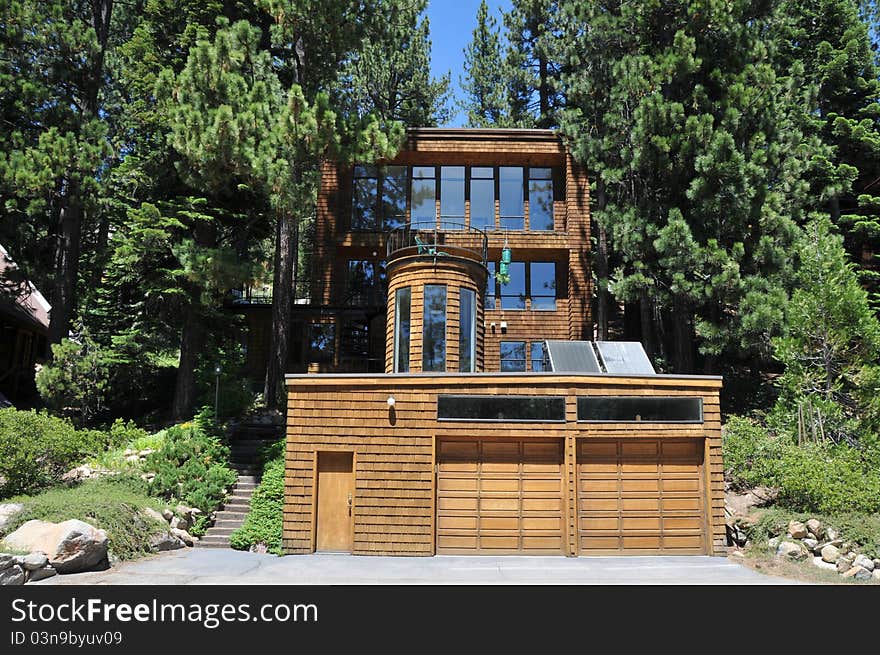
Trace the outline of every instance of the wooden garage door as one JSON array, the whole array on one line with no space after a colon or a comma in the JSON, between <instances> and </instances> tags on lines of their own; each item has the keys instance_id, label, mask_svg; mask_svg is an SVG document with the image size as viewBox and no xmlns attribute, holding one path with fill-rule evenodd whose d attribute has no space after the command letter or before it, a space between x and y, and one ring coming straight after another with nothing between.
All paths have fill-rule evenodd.
<instances>
[{"instance_id":1,"label":"wooden garage door","mask_svg":"<svg viewBox=\"0 0 880 655\"><path fill-rule=\"evenodd\" d=\"M601 441L584 439L578 441L577 454L578 482L578 527L581 554L700 554L706 552L705 521L702 475L703 443L701 439L681 440L615 440Z\"/></svg>"},{"instance_id":2,"label":"wooden garage door","mask_svg":"<svg viewBox=\"0 0 880 655\"><path fill-rule=\"evenodd\" d=\"M563 465L562 440L441 440L438 446L436 544L438 554L560 554L563 549L564 510L562 477Z\"/></svg>"}]
</instances>

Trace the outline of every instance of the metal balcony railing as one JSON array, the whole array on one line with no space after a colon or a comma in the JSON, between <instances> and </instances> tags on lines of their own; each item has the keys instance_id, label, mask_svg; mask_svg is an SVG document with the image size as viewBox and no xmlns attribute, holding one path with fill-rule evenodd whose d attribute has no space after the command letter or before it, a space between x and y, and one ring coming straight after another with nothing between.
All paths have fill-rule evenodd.
<instances>
[{"instance_id":1,"label":"metal balcony railing","mask_svg":"<svg viewBox=\"0 0 880 655\"><path fill-rule=\"evenodd\" d=\"M387 261L405 256L458 257L476 261L486 267L488 255L488 238L485 232L477 228L467 226L463 223L448 221L427 221L412 223L392 230L387 236Z\"/></svg>"}]
</instances>

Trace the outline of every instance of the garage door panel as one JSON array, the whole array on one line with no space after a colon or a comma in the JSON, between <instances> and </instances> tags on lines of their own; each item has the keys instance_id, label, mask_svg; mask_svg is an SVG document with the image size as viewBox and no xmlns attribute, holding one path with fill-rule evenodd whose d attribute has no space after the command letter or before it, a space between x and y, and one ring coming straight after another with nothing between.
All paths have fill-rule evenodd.
<instances>
[{"instance_id":1,"label":"garage door panel","mask_svg":"<svg viewBox=\"0 0 880 655\"><path fill-rule=\"evenodd\" d=\"M623 439L594 442L587 439L579 441L577 451L578 526L580 553L705 553L706 543L702 493L702 441L696 439L679 441Z\"/></svg>"},{"instance_id":2,"label":"garage door panel","mask_svg":"<svg viewBox=\"0 0 880 655\"><path fill-rule=\"evenodd\" d=\"M478 508L478 504L476 499L471 497L442 497L438 499L437 506L439 510L444 511L448 510L452 511L459 510L470 510L475 512Z\"/></svg>"},{"instance_id":3,"label":"garage door panel","mask_svg":"<svg viewBox=\"0 0 880 655\"><path fill-rule=\"evenodd\" d=\"M565 543L563 532L565 528L562 477L562 440L475 440L469 440L470 449L446 448L447 441L441 440L438 449L437 552L502 554L511 553L561 553ZM469 502L466 509L473 515L462 516L466 510L460 508L453 521L447 520L454 511L448 508L463 500L466 495ZM445 462L443 453L452 453L459 458L463 452L471 455L471 461ZM467 537L468 541L448 541L460 537Z\"/></svg>"}]
</instances>

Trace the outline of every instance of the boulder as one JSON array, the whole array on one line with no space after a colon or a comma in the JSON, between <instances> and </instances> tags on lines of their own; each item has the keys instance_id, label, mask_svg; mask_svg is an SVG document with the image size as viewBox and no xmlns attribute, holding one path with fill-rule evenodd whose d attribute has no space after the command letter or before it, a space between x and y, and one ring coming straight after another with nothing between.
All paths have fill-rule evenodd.
<instances>
[{"instance_id":1,"label":"boulder","mask_svg":"<svg viewBox=\"0 0 880 655\"><path fill-rule=\"evenodd\" d=\"M70 573L89 570L105 560L107 556L108 538L105 531L79 520L73 519L60 523L54 523L37 520L28 521L17 530L5 538L7 544L14 548L30 551L40 551L47 554L50 564L60 573Z\"/></svg>"},{"instance_id":2,"label":"boulder","mask_svg":"<svg viewBox=\"0 0 880 655\"><path fill-rule=\"evenodd\" d=\"M807 529L804 523L797 521L791 521L788 526L788 534L793 538L798 539L802 539L807 537Z\"/></svg>"},{"instance_id":3,"label":"boulder","mask_svg":"<svg viewBox=\"0 0 880 655\"><path fill-rule=\"evenodd\" d=\"M837 568L835 564L826 562L819 556L814 556L811 561L814 565L818 567L823 569L832 571L837 572Z\"/></svg>"},{"instance_id":4,"label":"boulder","mask_svg":"<svg viewBox=\"0 0 880 655\"><path fill-rule=\"evenodd\" d=\"M166 522L170 522L174 516L174 513L169 509L167 508L162 511L162 515L164 519Z\"/></svg>"},{"instance_id":5,"label":"boulder","mask_svg":"<svg viewBox=\"0 0 880 655\"><path fill-rule=\"evenodd\" d=\"M839 549L835 546L831 544L826 544L821 550L821 557L824 562L835 564L840 557L840 553Z\"/></svg>"},{"instance_id":6,"label":"boulder","mask_svg":"<svg viewBox=\"0 0 880 655\"><path fill-rule=\"evenodd\" d=\"M772 549L776 550L782 540L781 537L774 537L768 540L768 546Z\"/></svg>"},{"instance_id":7,"label":"boulder","mask_svg":"<svg viewBox=\"0 0 880 655\"><path fill-rule=\"evenodd\" d=\"M53 576L57 574L57 572L51 565L47 565L39 569L30 572L28 576L28 582L36 582Z\"/></svg>"},{"instance_id":8,"label":"boulder","mask_svg":"<svg viewBox=\"0 0 880 655\"><path fill-rule=\"evenodd\" d=\"M137 454L133 454L124 457L125 461L131 463L135 463L140 461L140 459Z\"/></svg>"},{"instance_id":9,"label":"boulder","mask_svg":"<svg viewBox=\"0 0 880 655\"><path fill-rule=\"evenodd\" d=\"M839 573L843 574L853 568L853 560L846 557L840 557L836 563L836 568Z\"/></svg>"},{"instance_id":10,"label":"boulder","mask_svg":"<svg viewBox=\"0 0 880 655\"><path fill-rule=\"evenodd\" d=\"M830 541L836 541L839 537L839 533L832 528L828 527L826 530L826 538Z\"/></svg>"},{"instance_id":11,"label":"boulder","mask_svg":"<svg viewBox=\"0 0 880 655\"><path fill-rule=\"evenodd\" d=\"M185 544L188 546L192 547L197 540L187 532L183 530L176 528L171 528L171 533Z\"/></svg>"},{"instance_id":12,"label":"boulder","mask_svg":"<svg viewBox=\"0 0 880 655\"><path fill-rule=\"evenodd\" d=\"M875 568L873 572L872 573L872 578L875 580L880 581L880 568Z\"/></svg>"},{"instance_id":13,"label":"boulder","mask_svg":"<svg viewBox=\"0 0 880 655\"><path fill-rule=\"evenodd\" d=\"M0 505L0 530L3 530L13 516L24 509L24 505L19 503L5 503Z\"/></svg>"},{"instance_id":14,"label":"boulder","mask_svg":"<svg viewBox=\"0 0 880 655\"><path fill-rule=\"evenodd\" d=\"M788 541L784 541L779 544L777 551L777 555L795 561L799 561L805 559L808 554L805 548L800 544Z\"/></svg>"},{"instance_id":15,"label":"boulder","mask_svg":"<svg viewBox=\"0 0 880 655\"><path fill-rule=\"evenodd\" d=\"M815 539L809 537L804 539L803 538L803 543L812 553L817 547L819 542Z\"/></svg>"},{"instance_id":16,"label":"boulder","mask_svg":"<svg viewBox=\"0 0 880 655\"><path fill-rule=\"evenodd\" d=\"M33 552L29 554L22 559L22 566L28 571L34 571L48 565L48 558L46 554L38 551L39 552Z\"/></svg>"},{"instance_id":17,"label":"boulder","mask_svg":"<svg viewBox=\"0 0 880 655\"><path fill-rule=\"evenodd\" d=\"M863 567L870 572L874 570L875 566L873 561L869 558L862 554L858 554L854 560L854 565Z\"/></svg>"},{"instance_id":18,"label":"boulder","mask_svg":"<svg viewBox=\"0 0 880 655\"><path fill-rule=\"evenodd\" d=\"M151 536L150 541L150 546L153 552L163 552L183 548L185 545L182 540L175 536L169 531L162 531Z\"/></svg>"},{"instance_id":19,"label":"boulder","mask_svg":"<svg viewBox=\"0 0 880 655\"><path fill-rule=\"evenodd\" d=\"M852 578L858 580L866 580L871 578L871 573L865 569L859 566L854 566L849 569L843 573L843 578Z\"/></svg>"},{"instance_id":20,"label":"boulder","mask_svg":"<svg viewBox=\"0 0 880 655\"><path fill-rule=\"evenodd\" d=\"M880 568L880 559L876 558L872 560L875 566L875 570L876 569Z\"/></svg>"},{"instance_id":21,"label":"boulder","mask_svg":"<svg viewBox=\"0 0 880 655\"><path fill-rule=\"evenodd\" d=\"M6 553L0 553L0 572L14 565L15 563L14 556L10 554Z\"/></svg>"},{"instance_id":22,"label":"boulder","mask_svg":"<svg viewBox=\"0 0 880 655\"><path fill-rule=\"evenodd\" d=\"M23 585L25 581L25 573L23 568L18 565L14 565L0 572L0 586L12 586Z\"/></svg>"},{"instance_id":23,"label":"boulder","mask_svg":"<svg viewBox=\"0 0 880 655\"><path fill-rule=\"evenodd\" d=\"M157 511L149 507L143 509L142 513L146 516L158 522L162 523L166 522L163 515Z\"/></svg>"},{"instance_id":24,"label":"boulder","mask_svg":"<svg viewBox=\"0 0 880 655\"><path fill-rule=\"evenodd\" d=\"M155 453L156 451L155 450L150 448L146 448L146 449L141 450L137 453L139 457L145 458L151 454Z\"/></svg>"},{"instance_id":25,"label":"boulder","mask_svg":"<svg viewBox=\"0 0 880 655\"><path fill-rule=\"evenodd\" d=\"M817 539L821 539L823 537L824 531L823 527L821 523L818 519L812 518L806 522L806 527Z\"/></svg>"},{"instance_id":26,"label":"boulder","mask_svg":"<svg viewBox=\"0 0 880 655\"><path fill-rule=\"evenodd\" d=\"M185 517L173 517L170 523L171 528L185 531L189 530L191 526L189 520Z\"/></svg>"}]
</instances>

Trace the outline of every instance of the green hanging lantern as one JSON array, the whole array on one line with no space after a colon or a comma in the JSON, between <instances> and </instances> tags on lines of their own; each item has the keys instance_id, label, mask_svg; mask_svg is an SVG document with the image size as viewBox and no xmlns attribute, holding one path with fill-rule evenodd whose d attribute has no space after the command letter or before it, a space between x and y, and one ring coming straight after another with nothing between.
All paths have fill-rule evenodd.
<instances>
[{"instance_id":1,"label":"green hanging lantern","mask_svg":"<svg viewBox=\"0 0 880 655\"><path fill-rule=\"evenodd\" d=\"M502 250L500 263L498 272L496 276L500 283L504 285L508 284L510 281L509 271L512 258L511 250L506 241Z\"/></svg>"}]
</instances>

